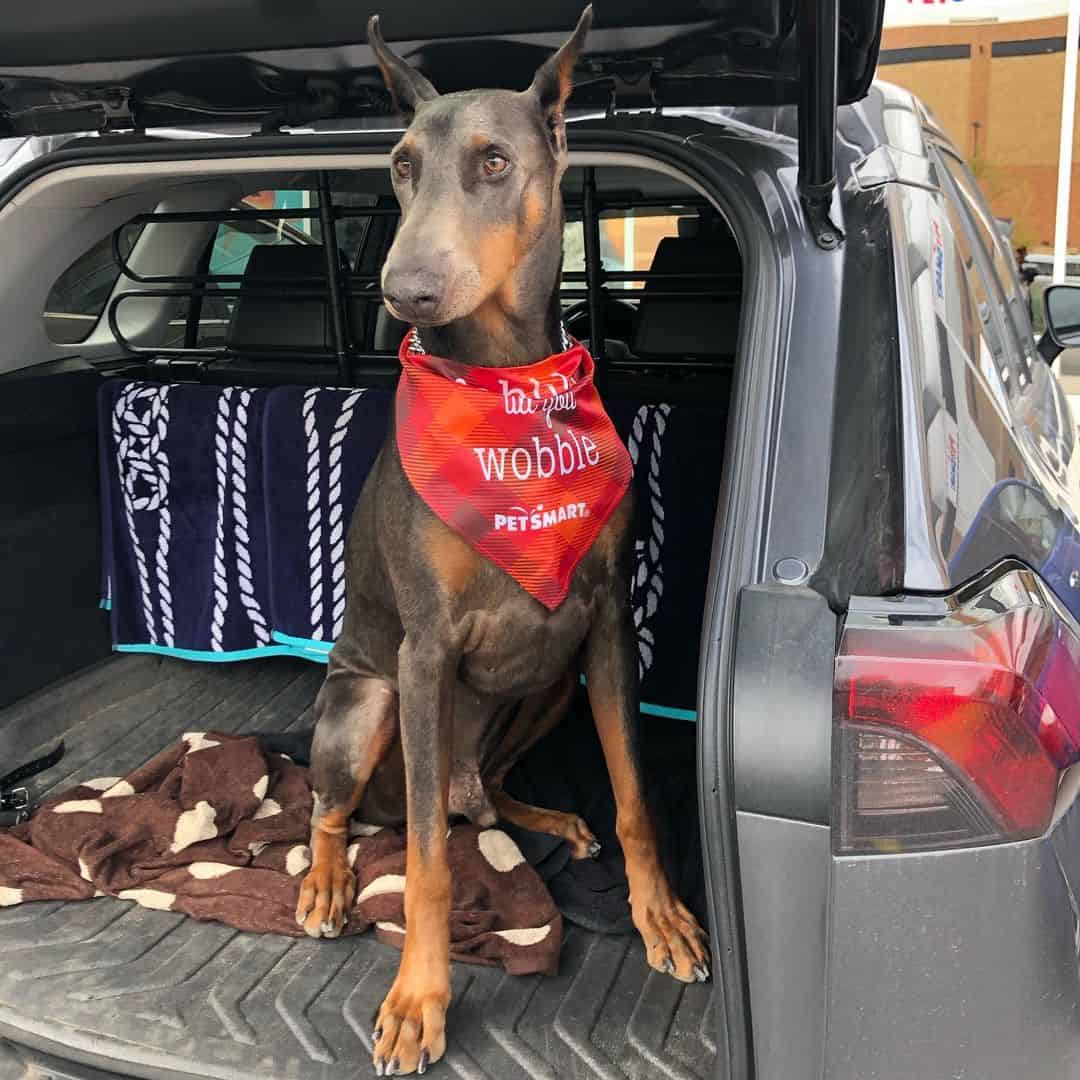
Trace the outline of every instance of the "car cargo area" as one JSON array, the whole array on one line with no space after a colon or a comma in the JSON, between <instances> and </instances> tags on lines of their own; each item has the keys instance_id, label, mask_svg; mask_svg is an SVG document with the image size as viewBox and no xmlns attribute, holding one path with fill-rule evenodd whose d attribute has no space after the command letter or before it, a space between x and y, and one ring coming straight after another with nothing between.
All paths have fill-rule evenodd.
<instances>
[{"instance_id":1,"label":"car cargo area","mask_svg":"<svg viewBox=\"0 0 1080 1080\"><path fill-rule=\"evenodd\" d=\"M27 783L35 803L91 778L124 775L190 731L254 734L303 758L312 728L312 707L344 604L340 535L385 430L405 330L382 307L378 275L398 222L385 162L328 155L325 163L139 162L66 178L64 169L25 193L0 240L34 250L19 283L26 324L10 328L9 345L32 359L0 378L0 579L12 617L0 629L6 661L0 680L0 774L65 744L63 759ZM696 796L699 645L739 330L742 266L737 239L714 205L669 171L593 157L567 171L562 299L566 329L595 353L601 395L634 460L638 515L633 600L642 682L642 757L675 887L708 926ZM368 1074L373 1017L396 972L399 952L368 934L327 941L253 934L116 899L19 904L1 892L0 971L0 1075L328 1080ZM428 1070L435 1077L718 1077L725 1061L719 981L685 986L649 970L638 934L629 932L610 789L583 691L562 726L518 764L506 787L531 801L582 814L605 845L597 863L540 869L564 915L563 947L557 976L510 976L500 968L454 963L446 1058ZM529 836L513 833L531 863Z\"/></svg>"}]
</instances>

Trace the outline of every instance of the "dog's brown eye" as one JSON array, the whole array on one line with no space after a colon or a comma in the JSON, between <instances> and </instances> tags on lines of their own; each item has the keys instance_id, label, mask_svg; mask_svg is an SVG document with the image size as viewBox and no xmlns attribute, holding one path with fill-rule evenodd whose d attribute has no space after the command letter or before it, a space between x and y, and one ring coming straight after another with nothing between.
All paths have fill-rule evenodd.
<instances>
[{"instance_id":1,"label":"dog's brown eye","mask_svg":"<svg viewBox=\"0 0 1080 1080\"><path fill-rule=\"evenodd\" d=\"M483 167L485 174L492 176L500 175L506 172L509 167L509 161L504 157L495 153L490 153L484 158Z\"/></svg>"},{"instance_id":2,"label":"dog's brown eye","mask_svg":"<svg viewBox=\"0 0 1080 1080\"><path fill-rule=\"evenodd\" d=\"M403 180L408 180L411 176L412 164L410 160L406 158L397 158L393 164L393 168L397 177Z\"/></svg>"}]
</instances>

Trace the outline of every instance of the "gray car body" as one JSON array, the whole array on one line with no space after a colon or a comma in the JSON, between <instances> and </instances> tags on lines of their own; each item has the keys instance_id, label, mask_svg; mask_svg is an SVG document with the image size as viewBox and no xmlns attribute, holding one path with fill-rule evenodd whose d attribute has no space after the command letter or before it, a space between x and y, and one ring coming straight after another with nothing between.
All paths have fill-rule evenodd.
<instances>
[{"instance_id":1,"label":"gray car body","mask_svg":"<svg viewBox=\"0 0 1080 1080\"><path fill-rule=\"evenodd\" d=\"M841 110L838 175L846 254L823 254L794 232L783 271L795 280L793 303L782 305L789 346L780 359L758 578L740 597L732 691L731 754L753 1052L758 1078L898 1079L919 1077L1060 1078L1080 1069L1078 950L1080 946L1080 817L1073 783L1063 782L1052 829L1037 840L942 852L844 857L834 854L831 820L832 661L845 614L881 610L884 595L916 609L1011 554L1037 570L1075 617L1080 611L1075 583L1077 498L1073 420L1056 378L1035 352L1026 312L995 309L983 312L1023 386L997 387L987 359L967 356L953 329L955 280L945 280L943 298L933 285L934 221L964 224L935 147L949 144L920 104L904 91L878 83L864 103ZM996 491L1022 482L1053 543L994 529ZM894 304L878 304L872 275L860 281L835 265L861 244L889 267ZM852 388L853 364L892 366L876 383L875 404ZM868 506L858 475L872 468L880 502L861 528L845 503ZM958 478L941 486L942 423L959 442ZM945 522L952 528L952 559L942 550ZM862 545L881 563L876 570L854 552ZM999 270L1013 265L1008 249L1000 248ZM791 574L804 564L812 589Z\"/></svg>"}]
</instances>

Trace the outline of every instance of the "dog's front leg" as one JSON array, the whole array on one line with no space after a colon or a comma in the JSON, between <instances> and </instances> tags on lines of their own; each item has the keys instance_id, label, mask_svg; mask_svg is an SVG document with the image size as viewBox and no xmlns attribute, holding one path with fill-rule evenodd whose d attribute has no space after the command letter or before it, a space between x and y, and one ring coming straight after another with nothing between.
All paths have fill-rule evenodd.
<instances>
[{"instance_id":1,"label":"dog's front leg","mask_svg":"<svg viewBox=\"0 0 1080 1080\"><path fill-rule=\"evenodd\" d=\"M407 845L405 907L406 933L398 974L378 1014L374 1037L374 1058L377 1075L398 1075L423 1070L445 1053L445 1015L450 999L449 922L451 883L447 854L448 789L453 716L453 685L456 674L456 657L435 641L414 642L407 636L399 651L400 730L406 771L407 803Z\"/></svg>"},{"instance_id":2,"label":"dog's front leg","mask_svg":"<svg viewBox=\"0 0 1080 1080\"><path fill-rule=\"evenodd\" d=\"M633 922L644 940L649 965L684 982L703 981L709 977L707 938L694 917L673 892L658 854L655 830L644 794L637 748L639 711L636 633L621 581L615 582L617 587L610 590L585 645L584 664L588 694L616 801L616 829L625 860Z\"/></svg>"}]
</instances>

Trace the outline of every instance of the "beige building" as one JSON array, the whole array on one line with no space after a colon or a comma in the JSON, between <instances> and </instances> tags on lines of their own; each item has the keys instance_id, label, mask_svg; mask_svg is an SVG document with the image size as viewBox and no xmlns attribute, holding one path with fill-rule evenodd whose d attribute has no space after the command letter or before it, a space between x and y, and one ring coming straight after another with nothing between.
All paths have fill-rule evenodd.
<instances>
[{"instance_id":1,"label":"beige building","mask_svg":"<svg viewBox=\"0 0 1080 1080\"><path fill-rule=\"evenodd\" d=\"M1015 21L976 21L885 29L878 77L915 92L929 107L971 164L998 217L1013 220L1013 246L1025 245L1034 251L1053 247L1066 20L1062 17ZM1080 123L1075 140L1070 223L1070 251L1080 246Z\"/></svg>"}]
</instances>

